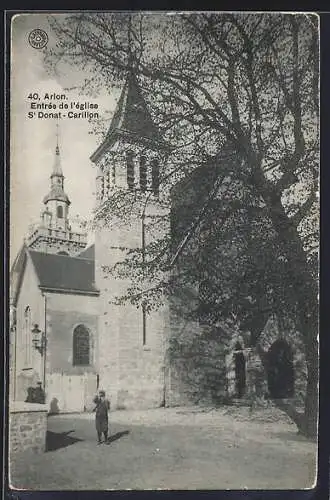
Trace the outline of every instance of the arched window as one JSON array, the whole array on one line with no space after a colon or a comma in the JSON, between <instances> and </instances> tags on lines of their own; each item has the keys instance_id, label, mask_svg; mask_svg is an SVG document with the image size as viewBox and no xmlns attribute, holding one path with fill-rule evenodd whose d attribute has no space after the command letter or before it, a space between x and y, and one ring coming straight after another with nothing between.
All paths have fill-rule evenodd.
<instances>
[{"instance_id":1,"label":"arched window","mask_svg":"<svg viewBox=\"0 0 330 500\"><path fill-rule=\"evenodd\" d=\"M145 192L147 188L147 173L146 158L145 156L141 156L140 159L140 188L142 192Z\"/></svg>"},{"instance_id":2,"label":"arched window","mask_svg":"<svg viewBox=\"0 0 330 500\"><path fill-rule=\"evenodd\" d=\"M129 191L134 189L134 163L133 154L130 150L127 154L126 158L127 160L127 183Z\"/></svg>"},{"instance_id":3,"label":"arched window","mask_svg":"<svg viewBox=\"0 0 330 500\"><path fill-rule=\"evenodd\" d=\"M57 217L59 218L63 218L63 207L61 206L57 206Z\"/></svg>"},{"instance_id":4,"label":"arched window","mask_svg":"<svg viewBox=\"0 0 330 500\"><path fill-rule=\"evenodd\" d=\"M152 189L153 193L157 196L159 195L159 164L157 160L155 158L152 162Z\"/></svg>"},{"instance_id":5,"label":"arched window","mask_svg":"<svg viewBox=\"0 0 330 500\"><path fill-rule=\"evenodd\" d=\"M73 336L73 366L85 366L90 364L90 334L88 329L83 325L79 325L74 329Z\"/></svg>"},{"instance_id":6,"label":"arched window","mask_svg":"<svg viewBox=\"0 0 330 500\"><path fill-rule=\"evenodd\" d=\"M29 306L27 306L24 311L24 349L25 353L24 354L24 358L25 366L30 366L31 364L31 347L32 342L31 331L32 326L31 321L31 310Z\"/></svg>"}]
</instances>

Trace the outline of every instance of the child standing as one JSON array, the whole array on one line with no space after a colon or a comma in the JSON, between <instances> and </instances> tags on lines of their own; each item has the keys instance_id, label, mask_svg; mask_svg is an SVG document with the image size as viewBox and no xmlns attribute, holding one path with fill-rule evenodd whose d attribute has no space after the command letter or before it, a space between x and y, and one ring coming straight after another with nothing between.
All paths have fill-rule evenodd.
<instances>
[{"instance_id":1,"label":"child standing","mask_svg":"<svg viewBox=\"0 0 330 500\"><path fill-rule=\"evenodd\" d=\"M105 391L101 390L98 395L94 398L94 402L96 405L94 409L96 413L95 418L95 423L97 432L98 440L98 444L102 444L102 433L104 436L104 440L105 444L108 444L108 412L110 409L110 404L109 400L105 396Z\"/></svg>"}]
</instances>

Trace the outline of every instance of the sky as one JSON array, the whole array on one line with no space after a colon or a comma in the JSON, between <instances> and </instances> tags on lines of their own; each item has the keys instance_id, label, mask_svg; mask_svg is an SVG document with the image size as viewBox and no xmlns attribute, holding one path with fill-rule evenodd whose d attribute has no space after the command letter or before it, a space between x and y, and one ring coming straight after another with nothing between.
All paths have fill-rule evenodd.
<instances>
[{"instance_id":1,"label":"sky","mask_svg":"<svg viewBox=\"0 0 330 500\"><path fill-rule=\"evenodd\" d=\"M12 262L20 248L31 224L38 223L43 205L42 200L49 190L51 173L55 156L56 138L56 123L59 123L59 142L62 168L65 178L65 190L71 200L70 215L74 218L78 215L83 218L89 218L94 207L95 193L95 168L89 158L100 142L91 132L93 126L85 119L29 119L26 114L30 111L31 101L28 97L30 93L37 93L43 98L45 93L66 93L69 103L78 99L83 102L88 101L98 104L100 117L104 119L109 117L109 122L119 95L111 94L105 90L95 98L79 95L74 91L65 91L65 88L79 84L83 75L68 67L64 73L55 76L47 74L43 61L43 50L33 48L28 41L30 31L37 28L45 29L49 37L49 44L55 43L47 18L47 14L19 14L13 18L11 36L11 91L10 114L11 125L10 136L11 140L10 187L10 258Z\"/></svg>"}]
</instances>

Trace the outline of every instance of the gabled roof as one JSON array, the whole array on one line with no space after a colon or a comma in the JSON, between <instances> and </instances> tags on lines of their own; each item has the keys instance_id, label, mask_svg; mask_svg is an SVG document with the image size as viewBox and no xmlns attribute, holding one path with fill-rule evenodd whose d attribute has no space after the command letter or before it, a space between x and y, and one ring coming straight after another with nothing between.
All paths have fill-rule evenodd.
<instances>
[{"instance_id":1,"label":"gabled roof","mask_svg":"<svg viewBox=\"0 0 330 500\"><path fill-rule=\"evenodd\" d=\"M95 260L95 246L96 245L92 244L81 252L78 256L80 258Z\"/></svg>"},{"instance_id":2,"label":"gabled roof","mask_svg":"<svg viewBox=\"0 0 330 500\"><path fill-rule=\"evenodd\" d=\"M91 157L91 161L95 162L107 146L111 146L118 137L123 136L132 138L136 140L147 141L149 145L154 144L155 147L168 148L161 136L160 132L154 123L135 76L132 72L127 79L116 107L110 126L103 142L93 154Z\"/></svg>"},{"instance_id":3,"label":"gabled roof","mask_svg":"<svg viewBox=\"0 0 330 500\"><path fill-rule=\"evenodd\" d=\"M10 272L10 300L13 304L16 303L21 284L24 272L27 259L27 248L24 242L21 248L16 257L11 267Z\"/></svg>"},{"instance_id":4,"label":"gabled roof","mask_svg":"<svg viewBox=\"0 0 330 500\"><path fill-rule=\"evenodd\" d=\"M44 253L28 250L39 281L39 288L50 291L60 291L81 294L89 294L98 295L99 292L95 285L95 281L94 260L62 255Z\"/></svg>"}]
</instances>

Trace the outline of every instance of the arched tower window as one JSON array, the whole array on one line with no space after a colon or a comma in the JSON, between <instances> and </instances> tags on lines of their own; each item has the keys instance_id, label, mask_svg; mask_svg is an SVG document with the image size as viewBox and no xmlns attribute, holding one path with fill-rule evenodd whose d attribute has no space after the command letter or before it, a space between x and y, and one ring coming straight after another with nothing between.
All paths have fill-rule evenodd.
<instances>
[{"instance_id":1,"label":"arched tower window","mask_svg":"<svg viewBox=\"0 0 330 500\"><path fill-rule=\"evenodd\" d=\"M115 185L116 183L116 167L117 166L113 165L111 170L112 174L112 184Z\"/></svg>"},{"instance_id":2,"label":"arched tower window","mask_svg":"<svg viewBox=\"0 0 330 500\"><path fill-rule=\"evenodd\" d=\"M159 195L159 165L158 160L154 159L152 162L152 189L153 193L157 196Z\"/></svg>"},{"instance_id":3,"label":"arched tower window","mask_svg":"<svg viewBox=\"0 0 330 500\"><path fill-rule=\"evenodd\" d=\"M63 218L63 208L60 204L58 207L57 205L57 217L59 218Z\"/></svg>"},{"instance_id":4,"label":"arched tower window","mask_svg":"<svg viewBox=\"0 0 330 500\"><path fill-rule=\"evenodd\" d=\"M83 366L90 365L90 333L88 329L83 325L79 325L74 329L73 336L73 366Z\"/></svg>"},{"instance_id":5,"label":"arched tower window","mask_svg":"<svg viewBox=\"0 0 330 500\"><path fill-rule=\"evenodd\" d=\"M127 166L127 183L129 191L134 189L134 160L133 153L130 151L128 151L126 156Z\"/></svg>"},{"instance_id":6,"label":"arched tower window","mask_svg":"<svg viewBox=\"0 0 330 500\"><path fill-rule=\"evenodd\" d=\"M141 156L140 159L140 188L142 192L145 192L147 188L147 171L146 158L145 156Z\"/></svg>"},{"instance_id":7,"label":"arched tower window","mask_svg":"<svg viewBox=\"0 0 330 500\"><path fill-rule=\"evenodd\" d=\"M25 357L24 355L25 366L29 366L31 363L31 345L32 341L31 334L31 326L32 328L31 319L31 310L29 306L27 306L24 311L24 343Z\"/></svg>"}]
</instances>

